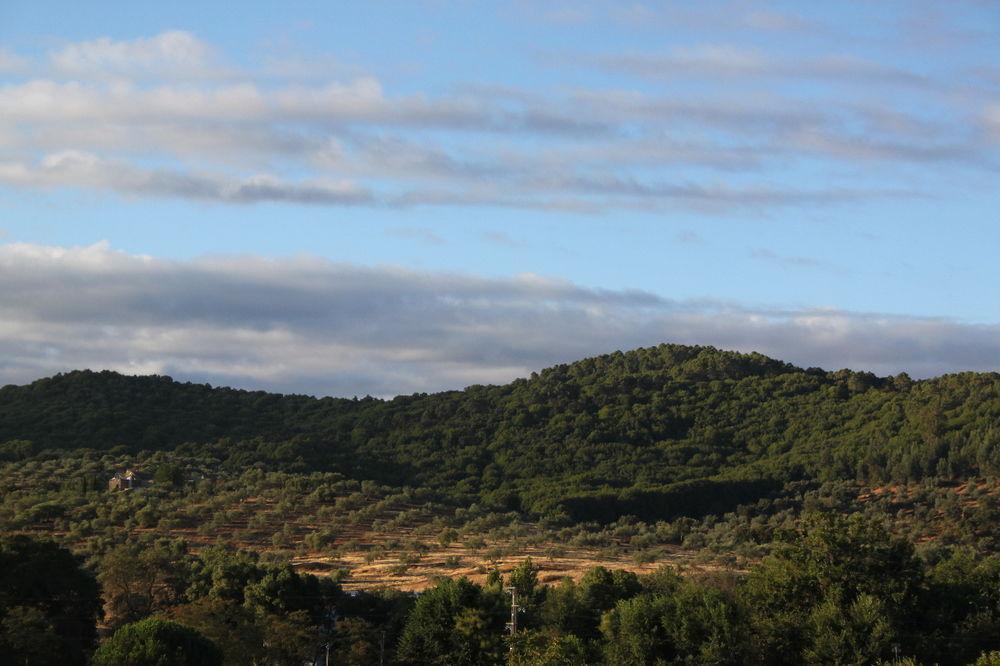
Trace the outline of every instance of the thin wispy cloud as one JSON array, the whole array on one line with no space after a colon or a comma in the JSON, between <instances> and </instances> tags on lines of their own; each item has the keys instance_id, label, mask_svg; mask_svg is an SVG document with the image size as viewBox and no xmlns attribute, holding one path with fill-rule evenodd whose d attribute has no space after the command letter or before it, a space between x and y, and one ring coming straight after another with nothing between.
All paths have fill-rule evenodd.
<instances>
[{"instance_id":1,"label":"thin wispy cloud","mask_svg":"<svg viewBox=\"0 0 1000 666\"><path fill-rule=\"evenodd\" d=\"M23 186L54 187L86 187L109 190L131 196L174 197L223 203L251 204L265 202L279 202L312 205L358 205L372 203L372 194L350 182L324 182L320 181L288 182L266 174L239 179L166 169L144 169L125 162L105 160L93 154L76 151L66 151L45 156L39 164L0 163L0 181Z\"/></svg>"},{"instance_id":2,"label":"thin wispy cloud","mask_svg":"<svg viewBox=\"0 0 1000 666\"><path fill-rule=\"evenodd\" d=\"M389 230L388 233L393 236L404 239L417 241L426 244L440 246L446 245L447 241L442 236L430 229L421 227L397 227Z\"/></svg>"},{"instance_id":3,"label":"thin wispy cloud","mask_svg":"<svg viewBox=\"0 0 1000 666\"><path fill-rule=\"evenodd\" d=\"M665 54L644 53L607 55L596 58L595 64L611 70L654 79L733 78L803 79L826 84L856 84L860 82L918 87L933 86L933 82L926 76L910 70L870 61L854 56L837 54L793 60L771 56L759 49L749 49L727 45L702 45L694 48L681 48Z\"/></svg>"},{"instance_id":4,"label":"thin wispy cloud","mask_svg":"<svg viewBox=\"0 0 1000 666\"><path fill-rule=\"evenodd\" d=\"M19 56L7 49L0 47L0 74L17 72L25 68L28 62L25 58Z\"/></svg>"},{"instance_id":5,"label":"thin wispy cloud","mask_svg":"<svg viewBox=\"0 0 1000 666\"><path fill-rule=\"evenodd\" d=\"M987 108L982 115L982 121L983 127L988 136L993 140L1000 143L1000 102Z\"/></svg>"},{"instance_id":6,"label":"thin wispy cloud","mask_svg":"<svg viewBox=\"0 0 1000 666\"><path fill-rule=\"evenodd\" d=\"M698 3L656 3L652 2L610 3L608 13L610 19L636 29L651 30L681 27L689 29L738 30L758 31L765 34L776 33L815 32L818 28L817 24L795 13L776 10L750 3L713 1Z\"/></svg>"},{"instance_id":7,"label":"thin wispy cloud","mask_svg":"<svg viewBox=\"0 0 1000 666\"><path fill-rule=\"evenodd\" d=\"M514 238L502 231L489 231L482 234L482 239L491 244L512 249L519 249L525 247L525 243Z\"/></svg>"},{"instance_id":8,"label":"thin wispy cloud","mask_svg":"<svg viewBox=\"0 0 1000 666\"><path fill-rule=\"evenodd\" d=\"M699 245L704 243L706 241L699 234L691 230L683 230L674 235L674 240L678 243L688 245Z\"/></svg>"},{"instance_id":9,"label":"thin wispy cloud","mask_svg":"<svg viewBox=\"0 0 1000 666\"><path fill-rule=\"evenodd\" d=\"M755 248L750 253L750 257L755 260L772 264L786 269L817 270L834 273L846 273L843 268L834 264L814 258L805 256L782 254L767 248Z\"/></svg>"}]
</instances>

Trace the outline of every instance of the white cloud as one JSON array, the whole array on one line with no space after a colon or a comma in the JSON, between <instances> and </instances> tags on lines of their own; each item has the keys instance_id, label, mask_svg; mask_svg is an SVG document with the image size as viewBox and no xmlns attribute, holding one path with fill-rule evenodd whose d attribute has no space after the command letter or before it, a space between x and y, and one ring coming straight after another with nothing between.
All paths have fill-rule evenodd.
<instances>
[{"instance_id":1,"label":"white cloud","mask_svg":"<svg viewBox=\"0 0 1000 666\"><path fill-rule=\"evenodd\" d=\"M142 168L125 161L104 159L87 151L68 150L45 155L37 162L0 162L0 184L21 187L61 187L103 190L134 197L163 197L240 204L276 202L329 206L359 205L401 208L427 206L483 206L596 213L611 208L650 211L680 207L691 210L721 212L737 208L748 210L855 202L863 199L914 196L908 191L834 188L810 191L757 186L735 188L724 184L699 185L687 182L650 182L636 179L583 177L552 170L505 174L497 170L495 180L477 182L478 173L471 169L466 187L419 187L394 193L372 190L349 179L317 178L294 182L265 172L240 178L214 173L185 171L174 168ZM452 174L454 181L462 177Z\"/></svg>"},{"instance_id":2,"label":"white cloud","mask_svg":"<svg viewBox=\"0 0 1000 666\"><path fill-rule=\"evenodd\" d=\"M934 173L921 180L881 165L995 167L996 145L980 138L998 133L994 110L966 111L912 71L851 56L811 54L795 61L743 44L695 44L664 53L598 59L605 68L664 79L679 76L713 84L711 92L590 87L529 90L482 81L444 92L397 92L372 75L354 70L348 80L282 77L279 68L226 69L210 45L181 30L130 40L98 39L66 45L23 70L33 76L9 76L0 85L0 182L19 187L67 187L106 190L133 197L174 197L230 203L277 202L330 205L503 207L599 214L614 210L659 212L680 209L705 214L743 212L756 215L778 206L819 207L889 197L906 197L941 186ZM739 10L739 24L769 29L803 29L795 16ZM902 85L926 102L896 108L889 99L874 107L869 92L886 84ZM807 101L789 90L827 79L844 86L834 98ZM788 177L801 167L812 175L813 190ZM23 62L22 56L0 51L0 63ZM719 92L718 76L740 84ZM763 79L779 84L774 91L754 88ZM581 59L592 68L595 57Z\"/></svg>"},{"instance_id":3,"label":"white cloud","mask_svg":"<svg viewBox=\"0 0 1000 666\"><path fill-rule=\"evenodd\" d=\"M162 32L154 37L120 41L105 37L90 41L72 43L50 54L50 62L57 70L70 76L101 77L129 75L154 75L171 77L202 76L210 73L213 63L212 52L208 45L189 32L176 30Z\"/></svg>"},{"instance_id":4,"label":"white cloud","mask_svg":"<svg viewBox=\"0 0 1000 666\"><path fill-rule=\"evenodd\" d=\"M533 275L502 279L332 263L307 256L276 260L248 257L172 261L123 253L104 244L69 248L10 243L0 247L0 383L28 381L55 372L83 367L170 373L181 378L255 388L342 395L403 393L463 387L469 383L503 382L546 366L605 352L672 341L758 351L805 366L843 367L926 376L954 370L1000 370L1000 328L945 320L823 310L788 311L753 309L729 303L669 300L646 292L593 290Z\"/></svg>"},{"instance_id":5,"label":"white cloud","mask_svg":"<svg viewBox=\"0 0 1000 666\"><path fill-rule=\"evenodd\" d=\"M47 155L36 165L20 163L0 163L0 182L15 186L68 187L81 187L108 190L131 196L175 197L216 202L248 204L264 202L280 202L319 205L356 205L372 203L373 197L371 193L349 181L318 180L291 182L264 173L239 179L211 174L194 174L165 169L143 169L127 163L105 160L93 154L79 151L64 151Z\"/></svg>"}]
</instances>

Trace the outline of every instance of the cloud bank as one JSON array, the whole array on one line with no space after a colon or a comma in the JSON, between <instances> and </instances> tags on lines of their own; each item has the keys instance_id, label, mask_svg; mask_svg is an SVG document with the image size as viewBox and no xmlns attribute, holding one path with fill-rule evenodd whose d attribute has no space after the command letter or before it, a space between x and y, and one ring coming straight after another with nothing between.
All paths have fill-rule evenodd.
<instances>
[{"instance_id":1,"label":"cloud bank","mask_svg":"<svg viewBox=\"0 0 1000 666\"><path fill-rule=\"evenodd\" d=\"M754 350L804 366L864 368L884 375L904 371L919 378L959 370L1000 370L1000 325L969 325L949 320L827 310L762 309L711 301L679 301L642 291L606 291L528 274L505 279L334 263L309 256L274 259L245 256L173 261L115 251L105 243L70 248L8 243L0 251L0 383L19 383L76 368L109 368L128 373L164 373L183 380L322 395L388 395L459 388L476 383L501 383L553 364L601 353L669 342L704 344L746 351Z\"/></svg>"}]
</instances>

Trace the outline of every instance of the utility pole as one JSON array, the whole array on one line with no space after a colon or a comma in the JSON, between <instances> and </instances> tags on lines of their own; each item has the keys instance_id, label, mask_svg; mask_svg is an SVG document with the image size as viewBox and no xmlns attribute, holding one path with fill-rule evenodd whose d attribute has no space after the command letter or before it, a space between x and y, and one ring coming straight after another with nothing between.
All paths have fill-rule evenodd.
<instances>
[{"instance_id":1,"label":"utility pole","mask_svg":"<svg viewBox=\"0 0 1000 666\"><path fill-rule=\"evenodd\" d=\"M324 625L320 630L321 634L325 634L325 642L322 644L325 649L325 658L324 662L325 666L330 666L330 652L332 645L332 637L336 627L337 615L335 607L327 607L324 616Z\"/></svg>"},{"instance_id":2,"label":"utility pole","mask_svg":"<svg viewBox=\"0 0 1000 666\"><path fill-rule=\"evenodd\" d=\"M386 633L385 630L381 630L379 640L379 665L384 666L385 642L385 637Z\"/></svg>"},{"instance_id":3,"label":"utility pole","mask_svg":"<svg viewBox=\"0 0 1000 666\"><path fill-rule=\"evenodd\" d=\"M510 652L513 656L514 646L514 639L517 629L517 614L519 607L517 603L517 590L515 586L508 586L503 588L505 592L509 594L511 598L511 619L506 625L507 630L510 632Z\"/></svg>"},{"instance_id":4,"label":"utility pole","mask_svg":"<svg viewBox=\"0 0 1000 666\"><path fill-rule=\"evenodd\" d=\"M517 629L517 612L519 608L517 604L517 589L513 586L504 587L504 591L511 596L511 620L506 625L506 627L509 631L512 638L515 636Z\"/></svg>"}]
</instances>

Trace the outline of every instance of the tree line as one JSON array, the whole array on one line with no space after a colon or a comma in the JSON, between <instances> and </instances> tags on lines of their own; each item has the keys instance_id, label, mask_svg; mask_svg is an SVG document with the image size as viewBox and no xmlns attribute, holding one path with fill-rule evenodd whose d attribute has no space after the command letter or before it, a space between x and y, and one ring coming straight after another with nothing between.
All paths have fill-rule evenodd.
<instances>
[{"instance_id":1,"label":"tree line","mask_svg":"<svg viewBox=\"0 0 1000 666\"><path fill-rule=\"evenodd\" d=\"M932 562L918 556L911 542L893 536L879 521L812 513L799 530L783 535L777 548L746 573L683 574L666 567L648 576L596 567L578 579L543 585L531 560L526 560L505 577L493 570L482 586L465 579L443 579L419 595L373 591L347 594L332 580L295 572L286 562L264 560L255 554L214 547L193 554L180 542L128 543L88 566L62 546L21 536L0 538L0 658L6 663L50 663L56 654L63 663L120 666L323 662L329 649L335 664L607 665L702 664L995 664L1000 662L1000 556L980 557L968 549L953 549ZM517 633L510 633L511 591L517 591ZM97 621L103 620L106 635L98 642Z\"/></svg>"}]
</instances>

